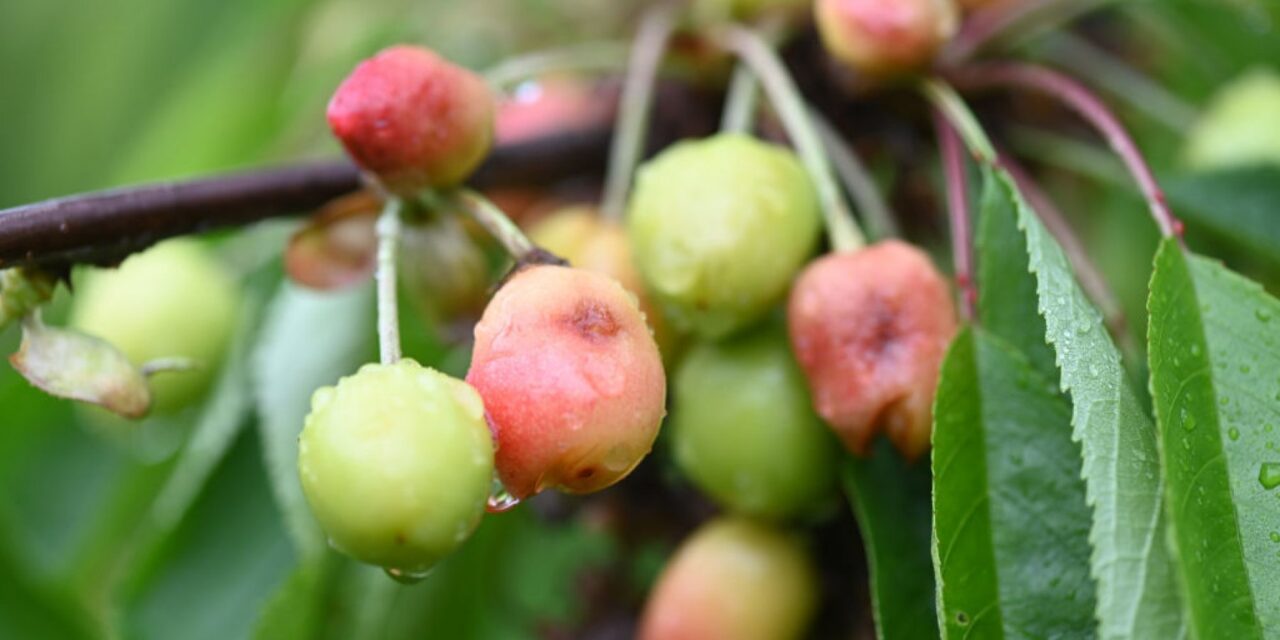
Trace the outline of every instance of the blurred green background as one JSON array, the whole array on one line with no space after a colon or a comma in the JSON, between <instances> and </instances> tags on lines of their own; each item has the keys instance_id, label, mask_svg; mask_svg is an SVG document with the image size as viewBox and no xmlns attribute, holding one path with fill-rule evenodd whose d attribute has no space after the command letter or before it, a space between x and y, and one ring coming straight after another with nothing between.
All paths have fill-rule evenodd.
<instances>
[{"instance_id":1,"label":"blurred green background","mask_svg":"<svg viewBox=\"0 0 1280 640\"><path fill-rule=\"evenodd\" d=\"M285 226L271 225L221 238L217 248L243 275L250 302L239 340L207 405L128 435L95 431L71 405L35 392L7 366L0 368L0 638L142 638L335 637L521 638L566 631L583 615L574 572L584 566L618 561L618 545L583 518L555 524L526 509L487 521L475 538L424 582L408 588L326 551L289 484L295 469L291 449L310 392L373 356L369 291L324 298L282 286L277 257ZM335 155L321 116L330 91L356 61L393 42L420 41L475 69L546 44L625 35L634 3L565 0L8 0L0 8L0 207L99 188ZM1055 63L1088 79L1117 107L1168 184L1196 245L1275 288L1280 242L1278 152L1240 165L1192 172L1183 155L1187 137L1219 87L1249 69L1280 64L1280 3L1264 0L1122 2L1085 21L1074 36L1058 30L1007 43L1022 55ZM1028 121L995 127L1014 150L1027 158L1080 230L1119 296L1134 332L1143 333L1146 288L1156 236L1140 202L1087 131L1040 114L1035 102L1013 108ZM457 374L466 360L424 329L407 335L409 353ZM1280 143L1280 99L1253 123L1225 120ZM640 594L662 555L659 547L633 563ZM160 433L189 435L191 440L174 455ZM12 327L0 336L0 352L13 352L19 333ZM1119 67L1090 57L1105 49L1125 63ZM65 294L47 314L56 323L66 311ZM1144 73L1145 84L1123 75L1129 70Z\"/></svg>"}]
</instances>

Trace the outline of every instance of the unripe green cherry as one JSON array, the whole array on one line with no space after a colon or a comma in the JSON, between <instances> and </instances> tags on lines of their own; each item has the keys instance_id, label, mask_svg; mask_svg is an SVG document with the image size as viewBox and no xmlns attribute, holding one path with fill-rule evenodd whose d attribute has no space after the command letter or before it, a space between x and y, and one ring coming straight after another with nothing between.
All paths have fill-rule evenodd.
<instances>
[{"instance_id":1,"label":"unripe green cherry","mask_svg":"<svg viewBox=\"0 0 1280 640\"><path fill-rule=\"evenodd\" d=\"M636 261L643 277L677 326L715 340L759 319L786 291L793 278L813 249L820 229L820 211L814 188L802 166L790 151L740 134L721 134L707 139L677 143L641 168L629 210L628 226Z\"/></svg>"},{"instance_id":2,"label":"unripe green cherry","mask_svg":"<svg viewBox=\"0 0 1280 640\"><path fill-rule=\"evenodd\" d=\"M491 90L477 74L451 63L427 49L402 45L386 49L357 66L338 88L327 107L327 119L332 130L356 164L373 175L389 190L409 197L422 188L454 186L467 178L485 157L492 143L495 107Z\"/></svg>"},{"instance_id":3,"label":"unripe green cherry","mask_svg":"<svg viewBox=\"0 0 1280 640\"><path fill-rule=\"evenodd\" d=\"M314 515L334 546L362 562L380 565L404 575L422 574L469 537L482 516L491 487L493 468L493 443L479 395L466 383L406 359L390 365L370 364L332 386L316 390L299 441L299 473L304 493Z\"/></svg>"},{"instance_id":4,"label":"unripe green cherry","mask_svg":"<svg viewBox=\"0 0 1280 640\"><path fill-rule=\"evenodd\" d=\"M666 381L659 352L634 298L617 281L600 273L552 265L523 267L498 290L475 329L475 344L467 380L479 391L497 442L496 470L508 493L520 499L552 487L575 493L588 493L608 487L626 476L650 450L665 412Z\"/></svg>"},{"instance_id":5,"label":"unripe green cherry","mask_svg":"<svg viewBox=\"0 0 1280 640\"><path fill-rule=\"evenodd\" d=\"M936 52L954 33L957 27L958 13L954 0L815 0L816 20L824 45L833 57L853 70L871 77L893 76L920 70L931 62Z\"/></svg>"},{"instance_id":6,"label":"unripe green cherry","mask_svg":"<svg viewBox=\"0 0 1280 640\"><path fill-rule=\"evenodd\" d=\"M1184 153L1186 163L1193 169L1210 170L1264 163L1280 164L1280 88L1280 74L1268 68L1260 67L1249 71L1225 84L1218 90L1187 138Z\"/></svg>"},{"instance_id":7,"label":"unripe green cherry","mask_svg":"<svg viewBox=\"0 0 1280 640\"><path fill-rule=\"evenodd\" d=\"M197 365L193 369L160 373L149 380L153 398L152 413L170 413L197 401L207 390L216 375L234 329L241 293L235 280L201 244L193 240L168 240L125 260L118 269L91 271L75 290L69 325L112 343L137 366L162 358L183 358Z\"/></svg>"},{"instance_id":8,"label":"unripe green cherry","mask_svg":"<svg viewBox=\"0 0 1280 640\"><path fill-rule=\"evenodd\" d=\"M703 525L677 551L663 572L646 605L637 636L640 640L792 640L802 638L817 607L818 595L817 578L805 551L796 539L764 525L743 519L723 518Z\"/></svg>"},{"instance_id":9,"label":"unripe green cherry","mask_svg":"<svg viewBox=\"0 0 1280 640\"><path fill-rule=\"evenodd\" d=\"M731 510L756 517L781 518L799 515L815 507L833 491L839 445L813 410L803 375L793 359L785 333L771 326L723 342L698 344L687 353L674 377L675 402L671 425L676 462L698 487Z\"/></svg>"}]
</instances>

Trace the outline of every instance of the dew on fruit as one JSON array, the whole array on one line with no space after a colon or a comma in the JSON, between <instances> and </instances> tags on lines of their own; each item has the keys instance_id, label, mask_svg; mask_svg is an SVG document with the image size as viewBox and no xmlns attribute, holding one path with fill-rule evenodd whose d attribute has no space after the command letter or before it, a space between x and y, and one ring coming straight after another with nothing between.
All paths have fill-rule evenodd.
<instances>
[{"instance_id":1,"label":"dew on fruit","mask_svg":"<svg viewBox=\"0 0 1280 640\"><path fill-rule=\"evenodd\" d=\"M388 576L397 582L407 585L412 585L420 582L429 575L430 570L412 570L389 567L383 569Z\"/></svg>"},{"instance_id":2,"label":"dew on fruit","mask_svg":"<svg viewBox=\"0 0 1280 640\"><path fill-rule=\"evenodd\" d=\"M1261 464L1258 478L1259 482L1264 489L1269 490L1274 489L1280 485L1280 462L1269 462Z\"/></svg>"}]
</instances>

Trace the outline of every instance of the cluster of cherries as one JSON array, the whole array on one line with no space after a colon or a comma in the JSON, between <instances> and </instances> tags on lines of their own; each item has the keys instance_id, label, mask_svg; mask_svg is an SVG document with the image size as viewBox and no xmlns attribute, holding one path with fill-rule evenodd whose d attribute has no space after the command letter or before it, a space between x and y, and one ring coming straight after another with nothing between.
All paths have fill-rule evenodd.
<instances>
[{"instance_id":1,"label":"cluster of cherries","mask_svg":"<svg viewBox=\"0 0 1280 640\"><path fill-rule=\"evenodd\" d=\"M578 494L602 490L627 476L651 450L667 411L667 367L673 371L671 438L676 464L705 492L737 515L707 524L677 555L655 591L642 624L642 638L793 637L803 629L816 600L813 572L798 541L764 523L794 520L821 508L832 496L838 455L831 431L855 454L864 455L881 432L910 460L929 448L932 404L940 362L957 325L950 287L923 252L896 239L812 259L821 236L822 208L813 181L793 151L738 132L676 143L640 168L621 223L582 206L551 215L530 232L534 241L576 266L523 255L487 303L474 330L474 349L464 382L407 359L371 364L315 394L300 438L299 472L310 508L336 548L406 578L422 574L466 540L497 496L509 505L550 488ZM397 45L360 64L339 87L327 110L332 130L383 197L421 203L423 193L450 193L469 177L492 146L495 110L492 91L481 78L423 49ZM814 12L831 55L865 77L889 79L920 69L955 30L958 10L951 0L834 0L767 2L717 1L727 18L744 19L762 11ZM707 580L734 587L729 594L707 587Z\"/></svg>"}]
</instances>

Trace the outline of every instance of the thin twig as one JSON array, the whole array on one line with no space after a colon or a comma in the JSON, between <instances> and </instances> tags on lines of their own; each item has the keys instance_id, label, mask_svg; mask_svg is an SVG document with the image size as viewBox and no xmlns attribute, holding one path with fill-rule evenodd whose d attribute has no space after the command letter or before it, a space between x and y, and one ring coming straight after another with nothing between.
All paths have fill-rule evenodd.
<instances>
[{"instance_id":1,"label":"thin twig","mask_svg":"<svg viewBox=\"0 0 1280 640\"><path fill-rule=\"evenodd\" d=\"M837 251L854 251L865 245L865 239L847 206L836 182L831 164L799 91L779 57L763 38L748 29L731 26L715 31L716 40L748 64L762 84L812 180L822 203L830 242Z\"/></svg>"},{"instance_id":2,"label":"thin twig","mask_svg":"<svg viewBox=\"0 0 1280 640\"><path fill-rule=\"evenodd\" d=\"M147 185L72 196L0 210L0 268L25 265L57 270L76 263L110 265L167 237L243 225L269 218L306 213L337 197L360 188L360 174L349 161L339 160L175 182ZM587 130L573 130L528 141L496 147L469 184L476 187L503 186L541 186L568 177L594 173L604 161L609 129L600 127Z\"/></svg>"},{"instance_id":3,"label":"thin twig","mask_svg":"<svg viewBox=\"0 0 1280 640\"><path fill-rule=\"evenodd\" d=\"M972 112L963 100L951 87L941 80L931 78L924 81L922 91L936 109L950 124L963 140L974 158L980 162L988 164L995 164L996 156L992 143Z\"/></svg>"},{"instance_id":4,"label":"thin twig","mask_svg":"<svg viewBox=\"0 0 1280 640\"><path fill-rule=\"evenodd\" d=\"M1000 86L1035 90L1062 102L1095 127L1125 164L1147 202L1149 211L1164 237L1180 237L1182 225L1168 209L1164 195L1140 151L1114 113L1084 85L1063 74L1048 68L1024 63L992 63L967 67L952 74L957 84L976 89Z\"/></svg>"},{"instance_id":5,"label":"thin twig","mask_svg":"<svg viewBox=\"0 0 1280 640\"><path fill-rule=\"evenodd\" d=\"M867 169L854 150L835 127L814 108L810 108L811 120L818 131L827 153L844 188L854 202L871 237L876 240L901 236L894 213Z\"/></svg>"},{"instance_id":6,"label":"thin twig","mask_svg":"<svg viewBox=\"0 0 1280 640\"><path fill-rule=\"evenodd\" d=\"M643 156L645 137L658 70L674 27L677 6L673 3L665 2L649 10L643 17L632 48L622 91L601 206L602 215L616 221L623 216L634 172Z\"/></svg>"},{"instance_id":7,"label":"thin twig","mask_svg":"<svg viewBox=\"0 0 1280 640\"><path fill-rule=\"evenodd\" d=\"M393 364L401 358L401 350L397 295L397 257L400 238L402 202L398 197L389 197L383 211L376 224L378 242L377 255L377 264L375 276L377 293L377 321L379 341L380 357L381 364Z\"/></svg>"},{"instance_id":8,"label":"thin twig","mask_svg":"<svg viewBox=\"0 0 1280 640\"><path fill-rule=\"evenodd\" d=\"M960 292L960 309L962 318L972 323L978 295L973 269L970 204L964 156L960 139L955 130L940 109L935 108L933 115L934 126L937 134L941 161L946 187L953 261L956 282Z\"/></svg>"}]
</instances>

